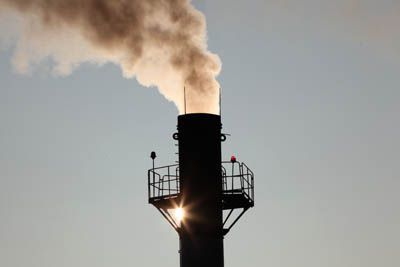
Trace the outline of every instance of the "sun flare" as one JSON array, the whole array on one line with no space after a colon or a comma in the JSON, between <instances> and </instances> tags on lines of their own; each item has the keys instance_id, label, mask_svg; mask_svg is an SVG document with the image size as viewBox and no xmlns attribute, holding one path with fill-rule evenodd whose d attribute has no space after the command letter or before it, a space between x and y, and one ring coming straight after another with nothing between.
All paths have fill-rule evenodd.
<instances>
[{"instance_id":1,"label":"sun flare","mask_svg":"<svg viewBox=\"0 0 400 267\"><path fill-rule=\"evenodd\" d=\"M178 221L182 221L184 217L184 212L183 208L179 207L180 208L175 209L175 216Z\"/></svg>"}]
</instances>

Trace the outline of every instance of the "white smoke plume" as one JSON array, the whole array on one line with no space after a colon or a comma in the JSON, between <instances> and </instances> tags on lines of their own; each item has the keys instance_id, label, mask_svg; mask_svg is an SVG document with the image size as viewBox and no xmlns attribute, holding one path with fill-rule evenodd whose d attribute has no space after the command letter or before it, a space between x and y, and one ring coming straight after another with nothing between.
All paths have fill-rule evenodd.
<instances>
[{"instance_id":1,"label":"white smoke plume","mask_svg":"<svg viewBox=\"0 0 400 267\"><path fill-rule=\"evenodd\" d=\"M130 78L134 77L144 86L156 86L165 97L175 103L180 113L184 113L184 85L186 89L186 107L188 113L201 112L219 114L219 85L215 78L220 73L221 64L218 56L207 51L206 25L204 15L196 10L188 0L45 0L0 0L1 41L15 45L13 64L17 71L26 73L39 64L51 60L53 72L60 75L68 75L83 62L102 64L111 62L120 66L125 77Z\"/></svg>"}]
</instances>

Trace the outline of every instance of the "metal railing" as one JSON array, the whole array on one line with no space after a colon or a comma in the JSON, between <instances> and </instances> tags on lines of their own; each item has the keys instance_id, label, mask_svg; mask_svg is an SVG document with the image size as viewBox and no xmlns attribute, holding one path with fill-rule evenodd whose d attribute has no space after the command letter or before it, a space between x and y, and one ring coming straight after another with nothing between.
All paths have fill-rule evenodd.
<instances>
[{"instance_id":1,"label":"metal railing","mask_svg":"<svg viewBox=\"0 0 400 267\"><path fill-rule=\"evenodd\" d=\"M222 162L222 176L223 194L243 194L250 200L254 203L254 174L248 167L245 163L226 161Z\"/></svg>"},{"instance_id":2,"label":"metal railing","mask_svg":"<svg viewBox=\"0 0 400 267\"><path fill-rule=\"evenodd\" d=\"M224 161L221 166L222 180L222 186L223 194L243 194L248 199L254 203L254 173L243 163L238 162ZM159 198L167 198L176 196L180 193L179 174L179 164L148 169L148 195L150 199Z\"/></svg>"},{"instance_id":3,"label":"metal railing","mask_svg":"<svg viewBox=\"0 0 400 267\"><path fill-rule=\"evenodd\" d=\"M173 196L179 194L179 164L164 166L151 169L148 170L148 192L149 198L160 198L164 197Z\"/></svg>"}]
</instances>

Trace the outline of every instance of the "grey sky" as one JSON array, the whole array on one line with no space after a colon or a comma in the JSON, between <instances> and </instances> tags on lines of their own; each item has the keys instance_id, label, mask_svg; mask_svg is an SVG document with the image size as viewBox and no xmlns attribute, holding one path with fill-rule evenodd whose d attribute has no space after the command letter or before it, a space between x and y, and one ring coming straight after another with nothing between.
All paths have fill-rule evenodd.
<instances>
[{"instance_id":1,"label":"grey sky","mask_svg":"<svg viewBox=\"0 0 400 267\"><path fill-rule=\"evenodd\" d=\"M395 1L309 1L265 1L193 1L207 16L210 50L221 56L223 67L219 80L223 89L222 110L224 131L233 134L223 146L223 153L226 159L232 154L249 165L256 174L256 207L249 212L225 239L226 266L323 267L396 267L400 265L400 166L399 78L400 56L399 4ZM46 66L39 66L31 76L22 76L13 72L10 62L12 49L5 49L0 55L0 267L41 267L178 266L178 236L147 201L146 171L151 165L149 154L152 149L158 152L157 165L175 162L175 148L171 136L176 128L177 109L154 89L142 88L136 81L124 79L116 66L108 65L98 68L85 64L68 77L62 78L46 73Z\"/></svg>"}]
</instances>

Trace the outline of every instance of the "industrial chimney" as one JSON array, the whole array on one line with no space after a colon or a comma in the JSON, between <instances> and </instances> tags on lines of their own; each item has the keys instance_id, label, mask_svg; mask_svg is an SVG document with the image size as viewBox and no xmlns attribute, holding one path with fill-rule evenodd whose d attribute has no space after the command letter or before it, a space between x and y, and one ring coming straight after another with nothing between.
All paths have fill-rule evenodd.
<instances>
[{"instance_id":1,"label":"industrial chimney","mask_svg":"<svg viewBox=\"0 0 400 267\"><path fill-rule=\"evenodd\" d=\"M154 168L155 151L150 154L153 161L153 168L148 171L148 186L149 202L157 208L178 233L180 241L180 267L224 267L223 246L223 238L249 208L254 206L254 173L243 163L238 162L234 156L228 161L221 162L221 142L226 141L226 135L221 133L221 119L219 115L200 113L178 115L178 132L173 135L174 139L178 141L179 153L179 164ZM242 210L236 214L236 219L232 215L237 208Z\"/></svg>"}]
</instances>

